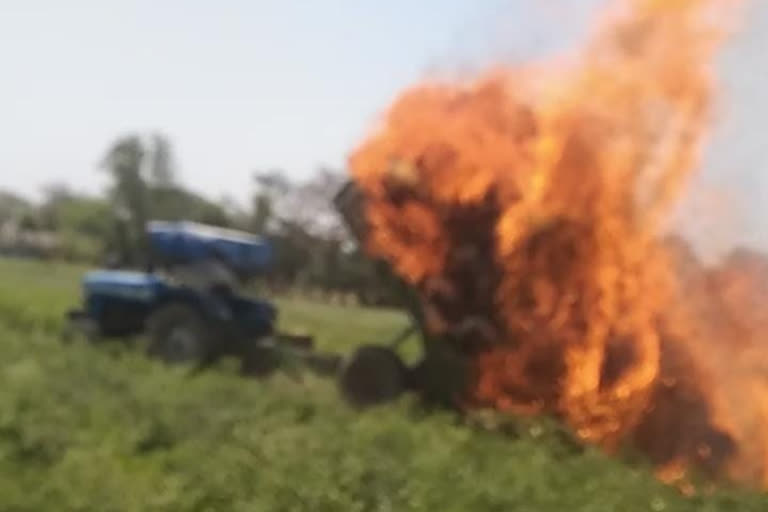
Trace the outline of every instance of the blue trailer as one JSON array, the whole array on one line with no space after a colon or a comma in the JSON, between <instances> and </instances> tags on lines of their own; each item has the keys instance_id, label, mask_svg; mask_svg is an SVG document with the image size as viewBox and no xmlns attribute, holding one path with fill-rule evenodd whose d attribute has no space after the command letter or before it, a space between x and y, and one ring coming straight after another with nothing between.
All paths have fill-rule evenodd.
<instances>
[{"instance_id":1,"label":"blue trailer","mask_svg":"<svg viewBox=\"0 0 768 512\"><path fill-rule=\"evenodd\" d=\"M273 260L273 251L268 241L247 233L190 222L158 222L148 222L146 237L151 257L149 267L145 271L104 269L87 272L82 281L83 299L82 308L68 312L69 319L93 338L146 335L148 354L170 363L189 363L205 366L223 356L232 355L241 358L243 373L265 373L277 365L276 354L284 347L304 351L304 358L332 371L338 361L334 356L321 356L311 353L312 341L310 337L292 336L276 332L277 310L269 301L251 298L236 292L237 286L243 279L266 272Z\"/></svg>"}]
</instances>

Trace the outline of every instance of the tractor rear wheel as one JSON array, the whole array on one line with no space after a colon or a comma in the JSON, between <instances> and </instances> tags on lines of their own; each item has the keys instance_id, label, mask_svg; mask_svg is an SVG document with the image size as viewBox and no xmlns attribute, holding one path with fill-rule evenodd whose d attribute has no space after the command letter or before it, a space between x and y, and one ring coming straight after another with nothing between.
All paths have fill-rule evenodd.
<instances>
[{"instance_id":1,"label":"tractor rear wheel","mask_svg":"<svg viewBox=\"0 0 768 512\"><path fill-rule=\"evenodd\" d=\"M369 345L358 348L342 366L339 382L340 389L345 399L351 404L358 407L372 406L395 400L406 390L407 386L408 369L394 350L384 346Z\"/></svg>"},{"instance_id":2,"label":"tractor rear wheel","mask_svg":"<svg viewBox=\"0 0 768 512\"><path fill-rule=\"evenodd\" d=\"M162 307L153 313L147 321L147 331L149 342L147 350L149 355L159 358L169 364L202 363L209 357L212 345L212 338L210 328L194 308L180 303L173 303Z\"/></svg>"}]
</instances>

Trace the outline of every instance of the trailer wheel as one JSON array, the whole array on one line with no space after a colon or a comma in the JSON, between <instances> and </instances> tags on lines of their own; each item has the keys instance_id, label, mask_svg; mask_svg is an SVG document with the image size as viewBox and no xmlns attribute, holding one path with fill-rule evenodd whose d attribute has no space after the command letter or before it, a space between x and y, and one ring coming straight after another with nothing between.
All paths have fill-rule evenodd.
<instances>
[{"instance_id":1,"label":"trailer wheel","mask_svg":"<svg viewBox=\"0 0 768 512\"><path fill-rule=\"evenodd\" d=\"M147 332L149 340L147 351L150 356L157 357L169 364L201 363L208 358L211 348L211 335L210 328L194 308L180 303L173 303L162 307L153 313L147 321Z\"/></svg>"},{"instance_id":2,"label":"trailer wheel","mask_svg":"<svg viewBox=\"0 0 768 512\"><path fill-rule=\"evenodd\" d=\"M395 400L406 390L408 372L407 368L396 352L389 348L381 346L370 345L361 347L355 351L342 367L339 382L340 389L345 399L351 404L358 407L372 406Z\"/></svg>"}]
</instances>

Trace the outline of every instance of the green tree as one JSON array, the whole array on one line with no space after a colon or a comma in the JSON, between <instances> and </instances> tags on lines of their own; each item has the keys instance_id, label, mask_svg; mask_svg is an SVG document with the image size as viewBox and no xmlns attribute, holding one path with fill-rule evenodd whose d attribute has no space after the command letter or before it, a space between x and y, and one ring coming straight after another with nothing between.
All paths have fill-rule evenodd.
<instances>
[{"instance_id":1,"label":"green tree","mask_svg":"<svg viewBox=\"0 0 768 512\"><path fill-rule=\"evenodd\" d=\"M17 219L33 208L32 204L22 197L7 191L0 190L0 224L12 219Z\"/></svg>"},{"instance_id":2,"label":"green tree","mask_svg":"<svg viewBox=\"0 0 768 512\"><path fill-rule=\"evenodd\" d=\"M103 198L88 196L74 192L65 185L53 184L44 188L44 200L40 206L38 215L42 230L55 231L60 241L60 256L70 259L94 261L102 256L106 247L114 236L114 218L111 203Z\"/></svg>"},{"instance_id":3,"label":"green tree","mask_svg":"<svg viewBox=\"0 0 768 512\"><path fill-rule=\"evenodd\" d=\"M174 184L176 180L176 170L172 147L171 143L165 135L159 134L154 134L151 139L151 145L149 177L152 184L156 186L162 186L166 187Z\"/></svg>"},{"instance_id":4,"label":"green tree","mask_svg":"<svg viewBox=\"0 0 768 512\"><path fill-rule=\"evenodd\" d=\"M143 172L144 168L145 149L139 136L135 135L130 135L118 139L109 150L102 165L113 178L113 185L111 194L117 211L126 218L129 229L129 245L127 258L133 260L146 254L145 228L149 215L148 186Z\"/></svg>"},{"instance_id":5,"label":"green tree","mask_svg":"<svg viewBox=\"0 0 768 512\"><path fill-rule=\"evenodd\" d=\"M228 213L222 205L207 199L189 190L176 185L168 186L153 186L148 189L151 207L151 215L153 219L173 221L188 220L224 227L229 227L233 224Z\"/></svg>"},{"instance_id":6,"label":"green tree","mask_svg":"<svg viewBox=\"0 0 768 512\"><path fill-rule=\"evenodd\" d=\"M253 177L256 187L252 201L251 230L260 234L266 234L270 227L270 223L275 219L277 213L275 209L280 204L280 200L286 198L293 192L294 188L293 184L285 175L283 171L276 169L272 169L267 171L259 171L255 173Z\"/></svg>"}]
</instances>

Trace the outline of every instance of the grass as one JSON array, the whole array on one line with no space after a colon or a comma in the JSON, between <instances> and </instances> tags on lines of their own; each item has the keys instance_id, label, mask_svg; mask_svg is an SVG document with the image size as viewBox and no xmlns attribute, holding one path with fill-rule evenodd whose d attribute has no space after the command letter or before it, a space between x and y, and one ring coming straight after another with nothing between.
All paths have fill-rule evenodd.
<instances>
[{"instance_id":1,"label":"grass","mask_svg":"<svg viewBox=\"0 0 768 512\"><path fill-rule=\"evenodd\" d=\"M265 381L245 380L222 368L191 377L181 369L169 369L120 345L89 346L82 342L66 345L60 341L61 314L77 300L81 268L0 259L0 512L21 511L406 511L711 511L768 511L768 497L744 491L722 491L708 497L686 498L655 481L643 464L631 466L573 444L556 425L544 420L518 421L514 436L504 436L467 427L453 413L427 413L405 398L399 403L361 414L351 410L339 400L332 382L308 376L299 382L279 374ZM334 307L292 300L280 302L283 326L315 333L322 348L345 351L359 343L388 337L404 324L406 318L396 312Z\"/></svg>"}]
</instances>

